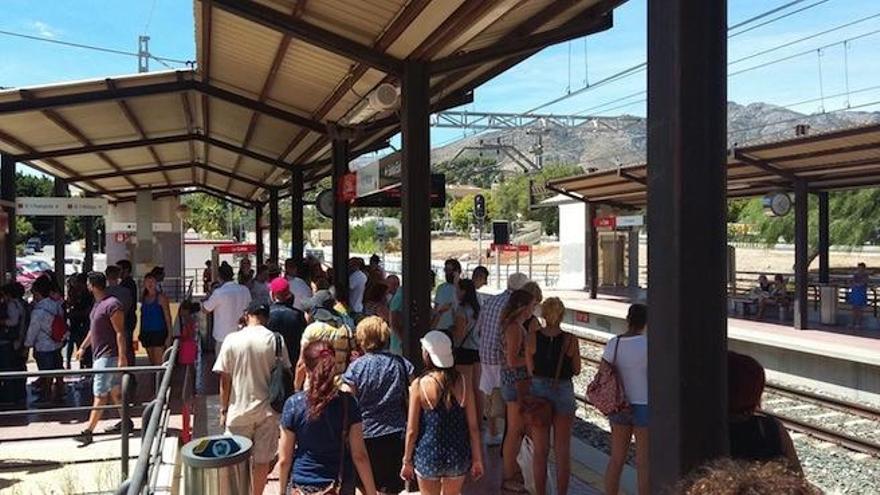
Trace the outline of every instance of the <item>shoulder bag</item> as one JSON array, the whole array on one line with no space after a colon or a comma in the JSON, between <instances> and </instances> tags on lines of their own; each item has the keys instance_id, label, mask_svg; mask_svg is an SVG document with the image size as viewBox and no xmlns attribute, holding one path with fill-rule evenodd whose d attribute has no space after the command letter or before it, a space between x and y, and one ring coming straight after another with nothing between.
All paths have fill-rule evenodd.
<instances>
[{"instance_id":1,"label":"shoulder bag","mask_svg":"<svg viewBox=\"0 0 880 495\"><path fill-rule=\"evenodd\" d=\"M273 333L275 344L275 361L270 375L269 392L269 398L270 404L273 410L278 413L282 413L285 402L292 392L294 388L294 378L292 370L283 360L282 347L282 337L277 333Z\"/></svg>"},{"instance_id":2,"label":"shoulder bag","mask_svg":"<svg viewBox=\"0 0 880 495\"><path fill-rule=\"evenodd\" d=\"M611 363L602 358L599 368L592 382L588 385L586 394L591 404L606 416L619 412L624 412L630 410L630 405L626 398L623 383L614 366L620 341L619 336L615 342L615 347Z\"/></svg>"},{"instance_id":3,"label":"shoulder bag","mask_svg":"<svg viewBox=\"0 0 880 495\"><path fill-rule=\"evenodd\" d=\"M553 407L550 400L543 398L534 396L529 394L524 401L524 410L523 412L526 425L530 427L541 427L549 425L552 421L553 415ZM552 384L555 389L558 382L563 361L566 357L569 343L568 334L562 333L562 342L561 351L556 366Z\"/></svg>"}]
</instances>

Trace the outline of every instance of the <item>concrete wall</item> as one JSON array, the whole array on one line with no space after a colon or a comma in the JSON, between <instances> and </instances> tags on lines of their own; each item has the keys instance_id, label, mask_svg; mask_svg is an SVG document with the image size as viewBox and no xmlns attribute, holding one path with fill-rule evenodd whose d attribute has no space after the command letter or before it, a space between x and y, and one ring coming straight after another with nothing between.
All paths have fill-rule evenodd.
<instances>
[{"instance_id":1,"label":"concrete wall","mask_svg":"<svg viewBox=\"0 0 880 495\"><path fill-rule=\"evenodd\" d=\"M136 260L136 249L138 238L135 232L116 229L114 224L136 224L138 219L136 204L132 202L110 205L106 219L107 226L106 249L108 263L114 263L122 258L132 260L136 277L141 276L155 266L164 266L167 278L180 278L181 266L181 222L175 213L180 201L176 198L162 198L152 201L152 217L153 229L152 248ZM170 227L169 231L163 231ZM120 238L117 234L123 234Z\"/></svg>"},{"instance_id":2,"label":"concrete wall","mask_svg":"<svg viewBox=\"0 0 880 495\"><path fill-rule=\"evenodd\" d=\"M559 225L565 228L560 228L559 237L559 257L560 271L558 288L581 290L585 285L585 265L586 205L580 201L576 203L564 204L559 204Z\"/></svg>"}]
</instances>

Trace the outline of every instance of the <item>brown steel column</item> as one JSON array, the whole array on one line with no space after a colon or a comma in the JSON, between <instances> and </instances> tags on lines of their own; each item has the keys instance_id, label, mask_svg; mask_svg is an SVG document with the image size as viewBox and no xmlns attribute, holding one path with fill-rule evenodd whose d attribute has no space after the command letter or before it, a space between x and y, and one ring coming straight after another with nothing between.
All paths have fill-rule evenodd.
<instances>
[{"instance_id":1,"label":"brown steel column","mask_svg":"<svg viewBox=\"0 0 880 495\"><path fill-rule=\"evenodd\" d=\"M794 329L806 329L808 324L808 300L807 296L808 282L809 249L808 242L808 187L805 180L801 179L795 182L795 297L793 302L794 306Z\"/></svg>"},{"instance_id":2,"label":"brown steel column","mask_svg":"<svg viewBox=\"0 0 880 495\"><path fill-rule=\"evenodd\" d=\"M333 243L332 247L334 276L334 287L343 293L347 294L349 279L348 269L349 249L349 205L336 197L334 203L332 225L332 233ZM334 194L340 194L342 177L349 172L348 164L349 146L348 141L343 139L334 139L332 145L332 152L333 172L332 181Z\"/></svg>"},{"instance_id":3,"label":"brown steel column","mask_svg":"<svg viewBox=\"0 0 880 495\"><path fill-rule=\"evenodd\" d=\"M303 225L303 212L304 204L303 191L304 187L303 182L303 170L298 166L292 173L290 189L291 195L291 257L295 260L302 260L304 256L304 245L305 243Z\"/></svg>"},{"instance_id":4,"label":"brown steel column","mask_svg":"<svg viewBox=\"0 0 880 495\"><path fill-rule=\"evenodd\" d=\"M255 215L256 249L256 258L257 266L262 265L265 260L265 248L263 238L263 205L258 203L255 206Z\"/></svg>"},{"instance_id":5,"label":"brown steel column","mask_svg":"<svg viewBox=\"0 0 880 495\"><path fill-rule=\"evenodd\" d=\"M823 284L829 283L830 277L830 240L829 193L826 191L821 191L816 194L818 201L818 239L819 261L819 282Z\"/></svg>"},{"instance_id":6,"label":"brown steel column","mask_svg":"<svg viewBox=\"0 0 880 495\"><path fill-rule=\"evenodd\" d=\"M430 327L431 309L430 301L431 221L429 198L430 194L429 74L427 65L422 62L406 62L402 84L401 130L402 136L402 277L404 311L403 316L403 341L405 355L416 362L421 353L419 340Z\"/></svg>"},{"instance_id":7,"label":"brown steel column","mask_svg":"<svg viewBox=\"0 0 880 495\"><path fill-rule=\"evenodd\" d=\"M280 265L278 266L283 266L279 257L279 249L278 244L280 227L278 205L278 190L274 188L270 189L269 210L269 244L269 256L271 261Z\"/></svg>"},{"instance_id":8,"label":"brown steel column","mask_svg":"<svg viewBox=\"0 0 880 495\"><path fill-rule=\"evenodd\" d=\"M648 270L649 331L650 479L651 493L664 493L692 469L727 452L726 301L726 0L648 0Z\"/></svg>"},{"instance_id":9,"label":"brown steel column","mask_svg":"<svg viewBox=\"0 0 880 495\"><path fill-rule=\"evenodd\" d=\"M634 291L633 296L638 295L635 291L639 286L639 229L636 227L631 227L628 233L627 248L628 246L628 287Z\"/></svg>"},{"instance_id":10,"label":"brown steel column","mask_svg":"<svg viewBox=\"0 0 880 495\"><path fill-rule=\"evenodd\" d=\"M587 243L585 247L586 259L586 263L585 270L587 286L591 299L596 299L598 294L599 264L598 231L595 224L596 216L596 205L592 203L587 203L586 208L587 217L586 219Z\"/></svg>"},{"instance_id":11,"label":"brown steel column","mask_svg":"<svg viewBox=\"0 0 880 495\"><path fill-rule=\"evenodd\" d=\"M83 273L88 273L94 270L95 231L95 217L91 216L83 217L84 243Z\"/></svg>"},{"instance_id":12,"label":"brown steel column","mask_svg":"<svg viewBox=\"0 0 880 495\"><path fill-rule=\"evenodd\" d=\"M16 211L14 205L16 198L16 160L10 155L0 154L0 199L10 204L3 207L8 217L8 234L5 241L4 248L4 259L5 263L1 270L4 272L0 276L5 282L15 281L16 265L16 246L17 242L16 221Z\"/></svg>"},{"instance_id":13,"label":"brown steel column","mask_svg":"<svg viewBox=\"0 0 880 495\"><path fill-rule=\"evenodd\" d=\"M65 285L65 239L66 235L65 222L66 217L62 216L54 216L53 221L54 249L54 265L55 277L62 294L64 293ZM55 178L53 196L56 197L67 197L67 184L63 179Z\"/></svg>"}]
</instances>

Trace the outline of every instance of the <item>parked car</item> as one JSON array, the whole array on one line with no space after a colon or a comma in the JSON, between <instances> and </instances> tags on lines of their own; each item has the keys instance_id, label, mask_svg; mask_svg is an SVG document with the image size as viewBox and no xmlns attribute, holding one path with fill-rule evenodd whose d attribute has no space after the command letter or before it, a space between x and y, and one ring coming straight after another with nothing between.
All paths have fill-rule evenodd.
<instances>
[{"instance_id":1,"label":"parked car","mask_svg":"<svg viewBox=\"0 0 880 495\"><path fill-rule=\"evenodd\" d=\"M65 276L69 276L81 272L82 268L83 260L78 258L65 258Z\"/></svg>"},{"instance_id":2,"label":"parked car","mask_svg":"<svg viewBox=\"0 0 880 495\"><path fill-rule=\"evenodd\" d=\"M43 252L43 245L42 240L38 237L33 237L28 239L26 243L26 247L33 249L34 252Z\"/></svg>"}]
</instances>

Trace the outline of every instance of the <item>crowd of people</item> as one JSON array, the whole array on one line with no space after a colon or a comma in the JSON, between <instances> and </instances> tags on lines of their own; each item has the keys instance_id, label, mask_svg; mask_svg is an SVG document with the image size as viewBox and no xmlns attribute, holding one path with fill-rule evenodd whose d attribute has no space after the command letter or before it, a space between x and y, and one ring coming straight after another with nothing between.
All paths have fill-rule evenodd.
<instances>
[{"instance_id":1,"label":"crowd of people","mask_svg":"<svg viewBox=\"0 0 880 495\"><path fill-rule=\"evenodd\" d=\"M421 362L415 364L404 357L403 296L399 277L385 273L376 255L367 262L357 257L349 261L348 288L328 286L333 277L312 259L285 261L283 273L273 262L255 271L267 273L268 302L250 274L251 265L242 263L235 278L231 264L218 266L218 281L201 307L213 315L213 338L217 354L214 370L221 378L221 422L227 432L254 439L254 493L261 494L276 454L283 486L295 493L318 493L332 487L343 493L399 493L411 482L424 494L459 494L466 478L479 479L484 473L484 448L503 444L504 478L497 490L523 494L525 481L516 459L527 433L534 444L533 468L543 495L551 446L555 451L557 493L567 493L570 475L570 440L576 407L572 378L581 371L577 342L560 329L565 308L558 298L543 299L541 288L521 273L510 275L506 292L480 299L478 292L488 281L488 270L481 266L468 278L457 259L445 262L442 282L434 291L434 308L429 328L420 333ZM290 363L293 388L283 406L272 402L278 367ZM532 411L542 401L550 412L542 419Z\"/></svg>"}]
</instances>

